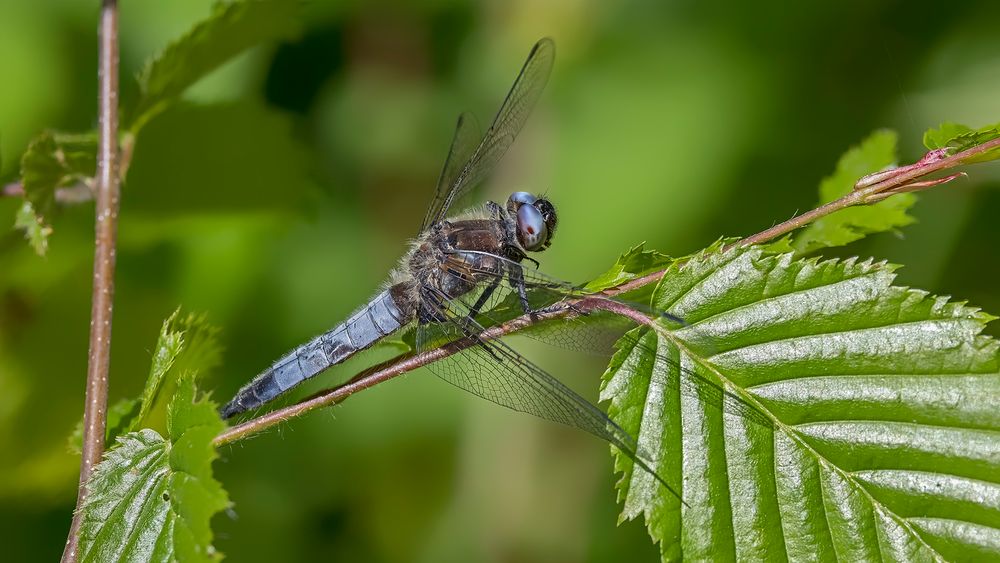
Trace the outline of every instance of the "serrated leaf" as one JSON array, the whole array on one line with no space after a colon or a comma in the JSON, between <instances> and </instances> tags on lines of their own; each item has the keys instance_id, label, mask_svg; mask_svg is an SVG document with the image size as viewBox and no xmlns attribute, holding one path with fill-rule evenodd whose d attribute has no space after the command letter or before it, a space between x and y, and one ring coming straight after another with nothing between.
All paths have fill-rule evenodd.
<instances>
[{"instance_id":1,"label":"serrated leaf","mask_svg":"<svg viewBox=\"0 0 1000 563\"><path fill-rule=\"evenodd\" d=\"M806 254L821 248L846 245L871 234L892 230L910 224L915 220L906 212L916 201L915 194L899 194L875 204L847 208L818 219L794 236L792 245L799 254ZM848 150L839 160L834 174L824 179L819 187L820 205L833 201L851 192L857 180L865 175L883 170L896 162L896 132L881 129L872 134L859 145Z\"/></svg>"},{"instance_id":2,"label":"serrated leaf","mask_svg":"<svg viewBox=\"0 0 1000 563\"><path fill-rule=\"evenodd\" d=\"M141 398L122 398L108 409L105 444L110 447L120 435L143 428L165 430L168 422L167 413L168 405L176 390L177 382L182 378L196 379L211 371L220 361L221 351L217 338L219 330L207 322L204 315L188 313L183 315L179 309L164 321L153 354L150 372ZM80 420L68 438L68 449L77 455L81 449L84 422Z\"/></svg>"},{"instance_id":3,"label":"serrated leaf","mask_svg":"<svg viewBox=\"0 0 1000 563\"><path fill-rule=\"evenodd\" d=\"M639 348L620 348L603 379L601 398L610 402L609 416L634 435L660 474L680 487L685 507L643 471L634 472L630 457L615 454L624 519L642 515L665 560L968 560L1000 557L1000 378L997 341L980 333L990 316L968 306L893 284L893 266L873 262L794 260L790 254L771 255L758 248L736 249L723 253L708 253L668 272L654 294L653 306L684 317L689 324L671 332L647 332L642 338L659 352L655 357ZM761 424L729 403L681 392L677 363L713 380L757 409L771 424Z\"/></svg>"},{"instance_id":4,"label":"serrated leaf","mask_svg":"<svg viewBox=\"0 0 1000 563\"><path fill-rule=\"evenodd\" d=\"M21 159L21 180L25 198L33 204L36 212L41 215L47 214L53 205L56 188L70 186L82 182L89 182L94 177L96 166L97 137L95 133L71 134L45 131L32 140Z\"/></svg>"},{"instance_id":5,"label":"serrated leaf","mask_svg":"<svg viewBox=\"0 0 1000 563\"><path fill-rule=\"evenodd\" d=\"M88 495L84 504L79 547L79 561L209 561L221 559L212 546L211 516L230 505L225 491L212 475L211 464L217 456L211 440L226 426L218 417L215 404L205 399L198 399L193 377L181 378L168 410L168 441L153 429L143 429L120 437L118 446L107 453L88 483Z\"/></svg>"},{"instance_id":6,"label":"serrated leaf","mask_svg":"<svg viewBox=\"0 0 1000 563\"><path fill-rule=\"evenodd\" d=\"M953 153L961 152L1000 137L1000 123L984 126L978 129L973 129L965 125L949 122L944 122L936 129L931 129L925 132L923 140L925 145L928 149L951 148ZM984 162L1000 158L1000 147L963 160L964 163Z\"/></svg>"},{"instance_id":7,"label":"serrated leaf","mask_svg":"<svg viewBox=\"0 0 1000 563\"><path fill-rule=\"evenodd\" d=\"M43 257L46 253L48 248L48 238L52 232L52 228L36 215L33 205L30 201L24 200L15 217L14 227L25 232L25 237L36 254Z\"/></svg>"},{"instance_id":8,"label":"serrated leaf","mask_svg":"<svg viewBox=\"0 0 1000 563\"><path fill-rule=\"evenodd\" d=\"M641 243L622 254L611 268L588 283L585 288L590 291L599 291L616 286L636 278L644 274L663 269L674 260L672 257L654 250L644 250L645 243Z\"/></svg>"},{"instance_id":9,"label":"serrated leaf","mask_svg":"<svg viewBox=\"0 0 1000 563\"><path fill-rule=\"evenodd\" d=\"M45 131L32 140L21 159L21 182L25 200L15 216L15 227L24 231L26 239L38 255L44 256L48 247L48 238L53 230L45 217L51 214L57 188L83 183L88 184L92 182L96 166L96 137L95 133L79 134L70 134Z\"/></svg>"},{"instance_id":10,"label":"serrated leaf","mask_svg":"<svg viewBox=\"0 0 1000 563\"><path fill-rule=\"evenodd\" d=\"M212 14L147 62L138 77L141 94L127 125L133 132L179 97L186 89L235 56L256 45L270 41L296 38L302 27L298 17L302 3L292 0L252 0L241 2L221 2L215 5Z\"/></svg>"},{"instance_id":11,"label":"serrated leaf","mask_svg":"<svg viewBox=\"0 0 1000 563\"><path fill-rule=\"evenodd\" d=\"M786 253L795 251L793 244L793 238L790 233L778 239L763 246L769 253Z\"/></svg>"},{"instance_id":12,"label":"serrated leaf","mask_svg":"<svg viewBox=\"0 0 1000 563\"><path fill-rule=\"evenodd\" d=\"M158 422L163 409L156 406L166 404L166 399L172 396L175 384L182 377L198 375L202 376L219 364L221 352L217 339L218 329L208 323L204 315L190 313L182 315L178 308L163 324L154 350L150 372L142 395L139 414L132 420L129 430L135 430L142 427L163 428Z\"/></svg>"}]
</instances>

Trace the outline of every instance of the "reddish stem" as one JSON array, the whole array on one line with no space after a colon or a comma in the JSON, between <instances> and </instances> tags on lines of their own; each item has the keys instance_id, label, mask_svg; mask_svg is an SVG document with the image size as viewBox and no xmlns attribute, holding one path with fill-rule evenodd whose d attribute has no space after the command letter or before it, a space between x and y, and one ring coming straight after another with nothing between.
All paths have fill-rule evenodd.
<instances>
[{"instance_id":1,"label":"reddish stem","mask_svg":"<svg viewBox=\"0 0 1000 563\"><path fill-rule=\"evenodd\" d=\"M913 179L962 164L964 160L1000 147L1000 139L996 139L948 157L942 157L943 151L933 151L916 163L896 170L865 177L868 181L845 196L725 247L756 244L767 242L841 209L874 201L878 196L904 186L922 186ZM296 404L276 410L228 429L215 439L214 444L220 446L238 440L315 409L340 402L356 392L389 380L407 372L458 352L469 345L450 344L427 352L393 359L360 374L345 384L307 398ZM594 295L566 301L568 307L542 315L525 315L487 330L481 336L484 341L505 336L544 319L575 316L580 311L599 309L630 318L638 323L650 324L650 318L621 303ZM660 270L631 280L602 292L607 296L620 295L658 281L666 274L666 270ZM939 184L946 180L927 182L927 187Z\"/></svg>"},{"instance_id":2,"label":"reddish stem","mask_svg":"<svg viewBox=\"0 0 1000 563\"><path fill-rule=\"evenodd\" d=\"M118 13L116 0L104 0L101 8L99 32L99 144L97 158L95 248L89 354L86 389L82 451L77 507L62 558L62 562L75 562L78 558L79 534L82 517L82 507L88 493L86 485L96 465L100 462L104 450L114 284L115 252L120 190L117 159L118 75L119 62L118 41Z\"/></svg>"}]
</instances>

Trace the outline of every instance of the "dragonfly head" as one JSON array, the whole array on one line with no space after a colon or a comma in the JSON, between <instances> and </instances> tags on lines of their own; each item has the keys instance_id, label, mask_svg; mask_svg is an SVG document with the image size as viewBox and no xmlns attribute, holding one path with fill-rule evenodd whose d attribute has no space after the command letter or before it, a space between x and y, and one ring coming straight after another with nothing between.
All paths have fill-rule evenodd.
<instances>
[{"instance_id":1,"label":"dragonfly head","mask_svg":"<svg viewBox=\"0 0 1000 563\"><path fill-rule=\"evenodd\" d=\"M514 192L507 201L507 209L515 218L518 241L525 250L539 252L548 248L554 234L557 222L557 218L554 205L546 199L526 192Z\"/></svg>"}]
</instances>

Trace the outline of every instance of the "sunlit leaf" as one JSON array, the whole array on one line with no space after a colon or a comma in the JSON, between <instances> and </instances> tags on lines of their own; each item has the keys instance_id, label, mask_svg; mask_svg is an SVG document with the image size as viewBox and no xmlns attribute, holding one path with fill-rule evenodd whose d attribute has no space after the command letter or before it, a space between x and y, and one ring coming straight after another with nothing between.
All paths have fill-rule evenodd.
<instances>
[{"instance_id":1,"label":"sunlit leaf","mask_svg":"<svg viewBox=\"0 0 1000 563\"><path fill-rule=\"evenodd\" d=\"M965 125L949 122L944 122L936 129L930 129L924 133L924 144L929 149L950 148L954 154L963 151L1000 137L1000 124L987 125L977 129L973 129ZM982 154L962 160L966 163L984 162L1000 158L1000 146Z\"/></svg>"},{"instance_id":2,"label":"sunlit leaf","mask_svg":"<svg viewBox=\"0 0 1000 563\"><path fill-rule=\"evenodd\" d=\"M609 416L633 434L660 474L681 491L685 506L643 471L634 471L630 457L615 455L624 518L643 516L665 559L720 560L983 560L1000 558L1000 379L997 341L980 333L991 317L971 307L893 284L893 266L873 262L799 260L753 248L708 254L669 271L654 294L653 305L685 318L689 325L670 332L647 332L642 338L660 352L655 357L638 347L621 347L603 379L602 399L610 401ZM715 381L757 408L766 424L724 402L690 394L678 385L677 363Z\"/></svg>"},{"instance_id":3,"label":"sunlit leaf","mask_svg":"<svg viewBox=\"0 0 1000 563\"><path fill-rule=\"evenodd\" d=\"M217 337L220 330L207 322L204 315L189 313L183 315L179 309L164 321L153 352L150 371L141 397L122 399L109 408L105 443L111 445L119 435L143 428L166 429L167 406L174 393L178 380L183 377L202 377L220 364L221 350ZM82 439L82 419L68 439L70 451L79 452Z\"/></svg>"},{"instance_id":4,"label":"sunlit leaf","mask_svg":"<svg viewBox=\"0 0 1000 563\"><path fill-rule=\"evenodd\" d=\"M215 5L212 14L147 62L138 77L141 94L137 104L130 114L127 127L134 131L174 101L190 86L232 58L250 48L265 42L293 38L299 34L301 27L298 17L302 3L294 0L251 0L240 2L221 2Z\"/></svg>"},{"instance_id":5,"label":"sunlit leaf","mask_svg":"<svg viewBox=\"0 0 1000 563\"><path fill-rule=\"evenodd\" d=\"M131 422L128 429L133 430L145 427L163 427L158 422L162 412L157 406L166 404L168 399L172 396L177 381L182 377L198 375L202 376L219 364L221 351L217 339L218 329L208 323L204 315L189 313L183 315L178 309L163 323L153 355L151 369L142 395L139 413Z\"/></svg>"},{"instance_id":6,"label":"sunlit leaf","mask_svg":"<svg viewBox=\"0 0 1000 563\"><path fill-rule=\"evenodd\" d=\"M80 533L80 561L213 561L221 558L212 545L211 516L229 506L225 490L212 476L211 465L217 455L211 441L224 427L213 402L198 398L193 377L183 377L168 409L168 440L152 429L135 431L118 438L119 445L108 452L88 483L89 494L82 508L83 518Z\"/></svg>"},{"instance_id":7,"label":"sunlit leaf","mask_svg":"<svg viewBox=\"0 0 1000 563\"><path fill-rule=\"evenodd\" d=\"M889 231L910 224L915 220L906 212L917 201L914 194L901 194L872 205L856 206L841 210L816 220L793 237L792 245L801 255L825 247L842 246L874 233ZM882 170L896 163L896 134L891 131L884 130L873 133L858 146L852 148L840 158L834 174L824 179L819 187L820 205L833 201L851 192L857 180L868 174Z\"/></svg>"},{"instance_id":8,"label":"sunlit leaf","mask_svg":"<svg viewBox=\"0 0 1000 563\"><path fill-rule=\"evenodd\" d=\"M616 286L636 278L644 274L663 269L674 260L669 256L654 250L644 250L644 243L640 243L622 254L611 268L588 283L586 289L593 291L599 291Z\"/></svg>"}]
</instances>

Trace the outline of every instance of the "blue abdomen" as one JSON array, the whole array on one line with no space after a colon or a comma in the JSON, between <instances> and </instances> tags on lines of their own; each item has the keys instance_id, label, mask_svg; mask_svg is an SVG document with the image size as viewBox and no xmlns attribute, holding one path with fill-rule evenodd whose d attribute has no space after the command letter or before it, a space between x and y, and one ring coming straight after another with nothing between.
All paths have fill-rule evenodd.
<instances>
[{"instance_id":1,"label":"blue abdomen","mask_svg":"<svg viewBox=\"0 0 1000 563\"><path fill-rule=\"evenodd\" d=\"M376 296L365 306L335 328L288 353L242 388L220 411L223 418L228 418L251 409L256 408L275 398L302 382L328 368L344 361L359 351L369 347L382 338L397 330L411 320L408 315L402 313L387 289Z\"/></svg>"}]
</instances>

